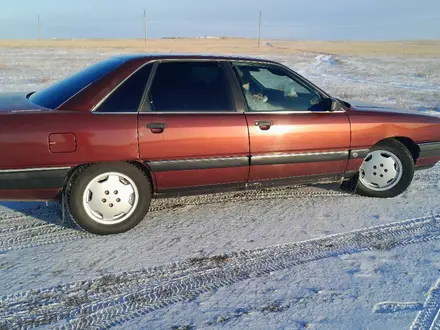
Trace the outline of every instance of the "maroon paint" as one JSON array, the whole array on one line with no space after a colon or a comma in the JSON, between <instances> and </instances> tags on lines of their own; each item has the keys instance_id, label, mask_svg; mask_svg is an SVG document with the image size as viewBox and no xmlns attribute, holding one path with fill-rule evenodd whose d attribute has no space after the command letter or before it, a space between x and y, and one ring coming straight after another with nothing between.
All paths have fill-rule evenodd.
<instances>
[{"instance_id":1,"label":"maroon paint","mask_svg":"<svg viewBox=\"0 0 440 330\"><path fill-rule=\"evenodd\" d=\"M157 56L132 58L116 70L86 88L55 110L42 111L37 105L34 111L7 113L8 105L0 104L0 155L0 170L46 167L73 167L81 164L114 161L148 161L240 156L273 155L289 153L320 152L355 149L367 149L382 139L393 137L403 137L411 139L416 144L440 141L440 119L421 115L389 113L382 113L372 109L368 111L353 107L345 113L293 113L277 114L254 113L198 114L162 114L158 113L126 114L94 114L89 112L98 102L142 64L163 57ZM280 165L266 165L196 170L165 171L152 174L155 188L169 188L262 180L295 176L331 173L358 170L362 159ZM53 199L61 189L19 190L4 190L0 189L0 199L41 200ZM166 122L167 128L153 131L146 128L146 122ZM440 157L417 159L417 165L430 165L439 161ZM273 125L262 130L253 124L255 120L271 120ZM216 56L181 56L180 59L216 59ZM17 109L17 103L9 105L11 110L31 110L32 105L23 103L23 109Z\"/></svg>"}]
</instances>

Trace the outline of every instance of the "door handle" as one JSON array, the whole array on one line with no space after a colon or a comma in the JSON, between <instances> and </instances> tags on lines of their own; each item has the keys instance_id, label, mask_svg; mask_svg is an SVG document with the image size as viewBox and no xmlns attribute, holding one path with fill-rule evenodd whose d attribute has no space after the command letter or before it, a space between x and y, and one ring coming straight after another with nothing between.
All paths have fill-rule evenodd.
<instances>
[{"instance_id":1,"label":"door handle","mask_svg":"<svg viewBox=\"0 0 440 330\"><path fill-rule=\"evenodd\" d=\"M258 120L254 122L255 126L260 126L258 127L262 130L266 130L270 129L270 128L272 125L273 124L272 121L264 121L266 120L258 121Z\"/></svg>"},{"instance_id":2,"label":"door handle","mask_svg":"<svg viewBox=\"0 0 440 330\"><path fill-rule=\"evenodd\" d=\"M151 132L156 134L158 133L162 133L166 127L166 123L155 122L151 122L146 124L146 127L149 128Z\"/></svg>"}]
</instances>

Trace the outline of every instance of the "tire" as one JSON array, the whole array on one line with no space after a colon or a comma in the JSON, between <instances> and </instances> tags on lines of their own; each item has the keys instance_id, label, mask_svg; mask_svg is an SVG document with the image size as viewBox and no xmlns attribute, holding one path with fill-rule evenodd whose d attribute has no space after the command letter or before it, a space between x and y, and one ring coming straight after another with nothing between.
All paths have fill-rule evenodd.
<instances>
[{"instance_id":1,"label":"tire","mask_svg":"<svg viewBox=\"0 0 440 330\"><path fill-rule=\"evenodd\" d=\"M66 200L68 209L73 219L79 227L91 233L101 235L115 234L125 232L137 226L143 219L148 212L152 196L150 180L140 168L132 164L120 162L122 163L110 163L94 164L79 170L71 179L66 191Z\"/></svg>"},{"instance_id":2,"label":"tire","mask_svg":"<svg viewBox=\"0 0 440 330\"><path fill-rule=\"evenodd\" d=\"M361 195L370 197L387 198L396 197L405 191L412 182L414 174L414 160L409 150L400 141L393 139L389 139L380 142L372 147L362 163L358 174L357 193Z\"/></svg>"}]
</instances>

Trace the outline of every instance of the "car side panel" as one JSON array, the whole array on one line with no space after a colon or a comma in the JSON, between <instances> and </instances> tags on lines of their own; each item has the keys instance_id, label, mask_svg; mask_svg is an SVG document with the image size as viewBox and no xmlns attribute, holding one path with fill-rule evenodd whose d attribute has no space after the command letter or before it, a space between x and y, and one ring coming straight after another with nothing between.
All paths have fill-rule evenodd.
<instances>
[{"instance_id":1,"label":"car side panel","mask_svg":"<svg viewBox=\"0 0 440 330\"><path fill-rule=\"evenodd\" d=\"M125 114L101 115L89 113L61 111L44 111L46 112L22 113L0 115L0 121L2 125L0 132L0 154L7 156L0 158L0 198L5 195L4 191L17 190L38 190L42 191L61 188L68 170L79 164L125 160L138 160L137 134L136 130L137 122L136 114ZM58 147L55 143L61 143ZM73 149L71 143L75 144Z\"/></svg>"},{"instance_id":2,"label":"car side panel","mask_svg":"<svg viewBox=\"0 0 440 330\"><path fill-rule=\"evenodd\" d=\"M160 190L172 189L176 187L183 188L194 187L207 188L214 185L220 185L237 184L237 186L243 186L248 174L248 166L238 168L234 167L228 168L216 168L197 170L180 170L168 172L155 172L155 178L159 184Z\"/></svg>"},{"instance_id":3,"label":"car side panel","mask_svg":"<svg viewBox=\"0 0 440 330\"><path fill-rule=\"evenodd\" d=\"M350 159L347 168L347 172L357 171L370 148L379 141L387 138L400 137L407 137L414 141L420 148L418 152L416 166L422 166L437 163L440 159L440 119L433 117L424 117L415 115L395 113L385 113L362 111L349 111L347 112L351 123L351 150ZM433 141L435 145L432 145Z\"/></svg>"},{"instance_id":4,"label":"car side panel","mask_svg":"<svg viewBox=\"0 0 440 330\"><path fill-rule=\"evenodd\" d=\"M350 145L350 127L348 119L345 113L270 113L248 112L246 116L249 127L251 163L249 182L266 180L310 176L312 181L315 175L333 175L338 174L342 176L347 164ZM272 121L272 126L267 130L261 130L254 121Z\"/></svg>"},{"instance_id":5,"label":"car side panel","mask_svg":"<svg viewBox=\"0 0 440 330\"><path fill-rule=\"evenodd\" d=\"M218 184L239 183L244 184L247 178L249 167L249 140L245 114L236 112L222 113L161 113L145 112L139 114L138 121L140 157L155 175L158 189L165 189ZM146 126L150 123L163 123L167 125L162 133L154 133Z\"/></svg>"},{"instance_id":6,"label":"car side panel","mask_svg":"<svg viewBox=\"0 0 440 330\"><path fill-rule=\"evenodd\" d=\"M0 130L0 154L9 156L0 158L0 169L31 168L54 166L70 166L83 163L107 161L138 159L137 132L136 133L137 121L136 114L123 114L103 115L88 113L49 111L42 113L26 113L1 116L2 130ZM49 135L54 133L71 133L75 135L77 147L74 152L54 153L49 150Z\"/></svg>"}]
</instances>

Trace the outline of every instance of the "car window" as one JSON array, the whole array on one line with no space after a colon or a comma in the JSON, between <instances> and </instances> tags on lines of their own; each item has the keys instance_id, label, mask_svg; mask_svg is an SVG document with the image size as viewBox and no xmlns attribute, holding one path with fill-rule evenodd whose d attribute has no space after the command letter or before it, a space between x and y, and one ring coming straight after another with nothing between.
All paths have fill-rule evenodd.
<instances>
[{"instance_id":1,"label":"car window","mask_svg":"<svg viewBox=\"0 0 440 330\"><path fill-rule=\"evenodd\" d=\"M285 69L275 65L260 63L245 63L235 62L233 65L241 86L249 111L315 111L324 110L323 102L319 93L310 87L301 83Z\"/></svg>"},{"instance_id":2,"label":"car window","mask_svg":"<svg viewBox=\"0 0 440 330\"><path fill-rule=\"evenodd\" d=\"M77 93L87 86L115 69L124 63L124 60L114 57L93 64L74 74L63 79L41 90L36 92L30 96L30 100L34 103L50 109L55 109Z\"/></svg>"},{"instance_id":3,"label":"car window","mask_svg":"<svg viewBox=\"0 0 440 330\"><path fill-rule=\"evenodd\" d=\"M192 61L175 61L171 62L165 62L158 65L149 94L150 108L151 111L234 111L230 88L226 77L224 71L218 62Z\"/></svg>"},{"instance_id":4,"label":"car window","mask_svg":"<svg viewBox=\"0 0 440 330\"><path fill-rule=\"evenodd\" d=\"M123 112L137 112L149 77L152 68L152 64L148 64L137 71L111 93L95 111L98 112L114 113Z\"/></svg>"}]
</instances>

